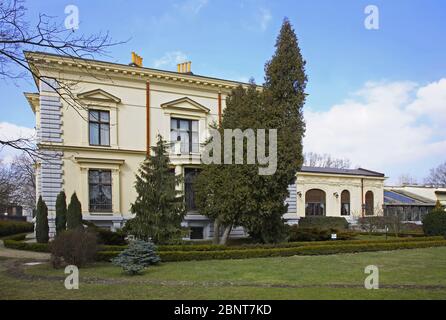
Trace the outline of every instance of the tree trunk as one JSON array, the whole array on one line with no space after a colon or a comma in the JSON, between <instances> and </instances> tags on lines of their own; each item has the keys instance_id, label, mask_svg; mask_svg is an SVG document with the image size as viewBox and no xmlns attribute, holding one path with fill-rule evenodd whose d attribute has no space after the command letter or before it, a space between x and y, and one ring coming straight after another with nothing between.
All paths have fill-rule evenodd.
<instances>
[{"instance_id":1,"label":"tree trunk","mask_svg":"<svg viewBox=\"0 0 446 320\"><path fill-rule=\"evenodd\" d=\"M226 245L227 243L227 241L229 237L229 235L232 229L232 224L231 224L227 226L226 226L225 230L221 239L220 240L220 244L222 245Z\"/></svg>"},{"instance_id":2,"label":"tree trunk","mask_svg":"<svg viewBox=\"0 0 446 320\"><path fill-rule=\"evenodd\" d=\"M219 238L220 224L218 219L215 219L214 222L214 229L213 240L213 244L219 244Z\"/></svg>"}]
</instances>

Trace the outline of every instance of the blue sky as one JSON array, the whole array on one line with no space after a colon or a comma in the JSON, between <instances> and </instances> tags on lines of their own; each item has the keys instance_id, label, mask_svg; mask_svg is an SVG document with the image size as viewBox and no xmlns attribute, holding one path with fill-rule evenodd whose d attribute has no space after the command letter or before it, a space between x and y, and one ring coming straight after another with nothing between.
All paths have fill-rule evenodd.
<instances>
[{"instance_id":1,"label":"blue sky","mask_svg":"<svg viewBox=\"0 0 446 320\"><path fill-rule=\"evenodd\" d=\"M283 17L288 16L298 36L302 52L307 63L309 97L305 109L309 122L305 147L306 151L325 152L350 159L353 164L383 171L393 179L402 174L408 173L420 179L428 174L428 169L446 160L446 152L438 149L445 146L446 136L436 129L441 129L438 119L446 119L446 98L442 94L446 86L446 54L446 2L441 0L398 0L374 1L348 0L338 1L324 0L264 1L260 0L230 1L219 0L123 1L26 1L29 19L35 19L39 13L46 13L63 22L65 5L75 4L79 9L81 23L78 32L88 34L100 31L108 31L116 41L131 39L125 44L110 49L109 57L99 57L114 62L129 63L131 51L136 51L143 57L145 66L174 70L177 60L188 59L192 61L192 71L198 74L245 81L254 76L257 83L262 83L264 62L274 53L274 45ZM26 127L34 127L34 117L23 96L22 91L34 91L33 82L29 81L0 82L0 121ZM379 30L367 30L364 26L364 8L371 3L379 8ZM397 144L403 140L401 150L394 153L395 148L385 146ZM387 113L383 106L390 110L388 118L380 119L378 115ZM359 117L348 117L354 113ZM363 119L364 115L372 120Z\"/></svg>"}]
</instances>

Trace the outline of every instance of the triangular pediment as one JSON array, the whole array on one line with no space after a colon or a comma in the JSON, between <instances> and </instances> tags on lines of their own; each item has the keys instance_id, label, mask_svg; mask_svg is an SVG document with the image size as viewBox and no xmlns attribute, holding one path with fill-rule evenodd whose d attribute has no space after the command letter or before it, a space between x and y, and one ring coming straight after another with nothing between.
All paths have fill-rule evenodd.
<instances>
[{"instance_id":1,"label":"triangular pediment","mask_svg":"<svg viewBox=\"0 0 446 320\"><path fill-rule=\"evenodd\" d=\"M210 110L204 106L197 102L187 97L184 97L179 99L168 102L162 104L161 107L165 109L178 109L182 110L199 112L204 113L208 113Z\"/></svg>"},{"instance_id":2,"label":"triangular pediment","mask_svg":"<svg viewBox=\"0 0 446 320\"><path fill-rule=\"evenodd\" d=\"M80 99L91 100L104 102L113 103L120 103L121 99L101 89L97 89L78 94L77 97Z\"/></svg>"}]
</instances>

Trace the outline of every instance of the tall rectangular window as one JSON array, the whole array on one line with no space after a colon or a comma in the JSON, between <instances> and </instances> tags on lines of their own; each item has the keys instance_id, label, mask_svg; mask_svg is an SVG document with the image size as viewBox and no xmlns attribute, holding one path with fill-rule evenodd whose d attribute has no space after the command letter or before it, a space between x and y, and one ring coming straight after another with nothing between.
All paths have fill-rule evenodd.
<instances>
[{"instance_id":1,"label":"tall rectangular window","mask_svg":"<svg viewBox=\"0 0 446 320\"><path fill-rule=\"evenodd\" d=\"M199 169L193 168L185 168L185 176L184 183L185 195L184 193L185 199L185 203L187 211L192 211L196 210L194 185L196 177L199 173Z\"/></svg>"},{"instance_id":2,"label":"tall rectangular window","mask_svg":"<svg viewBox=\"0 0 446 320\"><path fill-rule=\"evenodd\" d=\"M199 153L199 145L198 124L198 120L191 120L185 119L171 118L171 142L174 143L179 140L181 144L181 150L180 148L182 154L195 153Z\"/></svg>"},{"instance_id":3,"label":"tall rectangular window","mask_svg":"<svg viewBox=\"0 0 446 320\"><path fill-rule=\"evenodd\" d=\"M89 171L89 207L91 212L112 212L112 185L111 170L99 170L93 169Z\"/></svg>"},{"instance_id":4,"label":"tall rectangular window","mask_svg":"<svg viewBox=\"0 0 446 320\"><path fill-rule=\"evenodd\" d=\"M89 141L90 145L94 145L109 146L110 144L110 115L108 111L89 110Z\"/></svg>"}]
</instances>

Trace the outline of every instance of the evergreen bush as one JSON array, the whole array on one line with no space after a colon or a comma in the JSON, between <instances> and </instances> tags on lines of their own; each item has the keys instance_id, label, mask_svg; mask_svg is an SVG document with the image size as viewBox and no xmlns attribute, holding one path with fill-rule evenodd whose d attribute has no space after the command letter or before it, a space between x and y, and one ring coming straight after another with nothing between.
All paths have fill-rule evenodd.
<instances>
[{"instance_id":1,"label":"evergreen bush","mask_svg":"<svg viewBox=\"0 0 446 320\"><path fill-rule=\"evenodd\" d=\"M71 198L69 206L68 204L67 215L67 219L66 223L67 225L67 229L72 230L80 228L83 228L82 219L82 213L81 204L78 199L76 193L73 193L72 197Z\"/></svg>"},{"instance_id":2,"label":"evergreen bush","mask_svg":"<svg viewBox=\"0 0 446 320\"><path fill-rule=\"evenodd\" d=\"M37 243L48 243L49 239L49 235L48 214L48 209L46 205L41 196L40 196L38 200L36 211L36 225L35 223L36 239Z\"/></svg>"},{"instance_id":3,"label":"evergreen bush","mask_svg":"<svg viewBox=\"0 0 446 320\"><path fill-rule=\"evenodd\" d=\"M56 206L55 204L56 210L56 234L60 234L62 232L66 230L67 218L67 213L66 196L63 190L58 195L56 199Z\"/></svg>"},{"instance_id":4,"label":"evergreen bush","mask_svg":"<svg viewBox=\"0 0 446 320\"><path fill-rule=\"evenodd\" d=\"M157 249L153 242L149 241L136 240L131 242L128 247L128 248L121 252L117 257L112 260L112 263L118 266L122 267L125 272L131 275L135 275L139 273L144 269L151 265L157 264L161 261L156 251Z\"/></svg>"}]
</instances>

